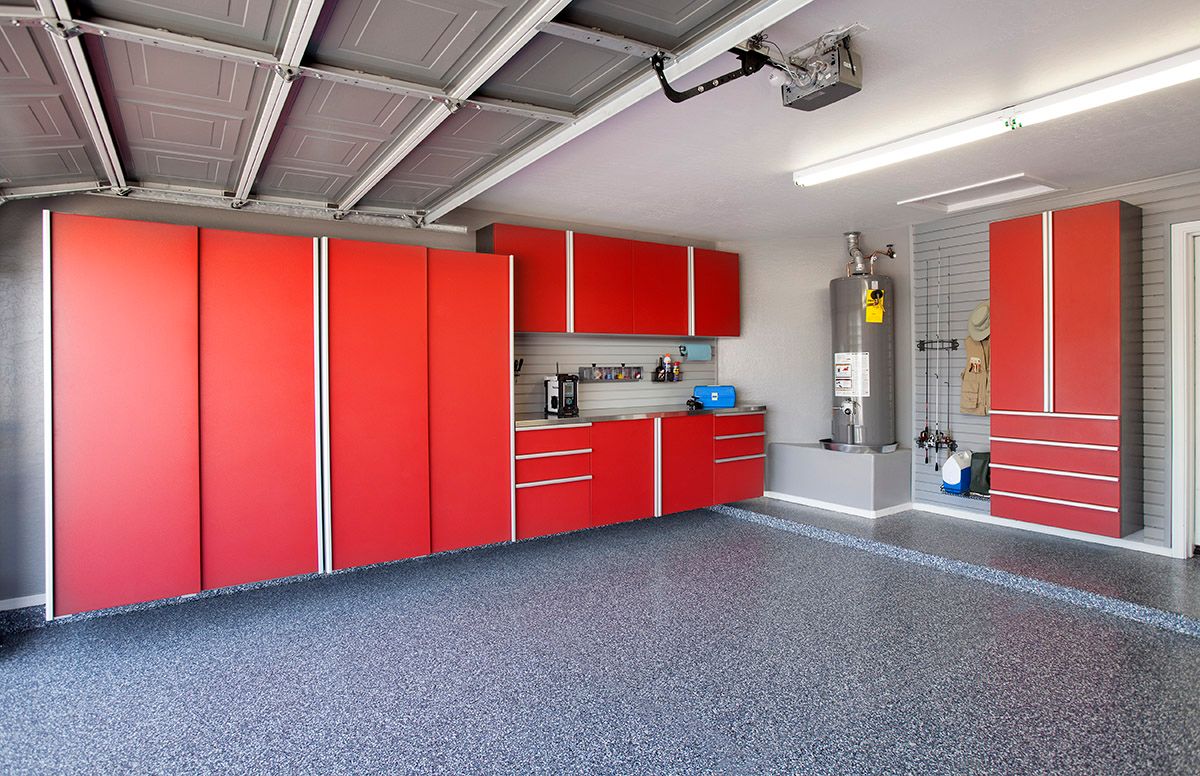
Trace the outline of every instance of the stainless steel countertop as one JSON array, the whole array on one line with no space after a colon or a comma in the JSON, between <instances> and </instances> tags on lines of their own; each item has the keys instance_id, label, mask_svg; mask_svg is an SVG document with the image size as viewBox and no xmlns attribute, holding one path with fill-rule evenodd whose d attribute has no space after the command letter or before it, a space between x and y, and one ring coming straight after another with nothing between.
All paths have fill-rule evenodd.
<instances>
[{"instance_id":1,"label":"stainless steel countertop","mask_svg":"<svg viewBox=\"0 0 1200 776\"><path fill-rule=\"evenodd\" d=\"M516 416L516 425L517 429L608 421L631 420L697 415L721 415L765 412L765 405L740 405L732 408L719 408L698 410L678 409L666 409L659 407L648 407L594 410L581 410L578 417L570 418L544 417L540 414L521 414Z\"/></svg>"}]
</instances>

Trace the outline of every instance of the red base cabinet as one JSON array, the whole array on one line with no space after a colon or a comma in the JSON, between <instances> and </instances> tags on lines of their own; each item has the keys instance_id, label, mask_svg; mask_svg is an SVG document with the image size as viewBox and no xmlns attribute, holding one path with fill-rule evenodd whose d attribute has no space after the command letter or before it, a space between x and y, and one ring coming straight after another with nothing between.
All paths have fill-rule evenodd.
<instances>
[{"instance_id":1,"label":"red base cabinet","mask_svg":"<svg viewBox=\"0 0 1200 776\"><path fill-rule=\"evenodd\" d=\"M1125 202L1109 202L991 224L990 228L992 427L992 515L1115 537L1126 535L1142 527L1140 393L1141 377L1140 210Z\"/></svg>"},{"instance_id":2,"label":"red base cabinet","mask_svg":"<svg viewBox=\"0 0 1200 776\"><path fill-rule=\"evenodd\" d=\"M197 228L53 213L48 224L51 234L53 421L53 616L58 616L198 592L200 588L200 507Z\"/></svg>"},{"instance_id":3,"label":"red base cabinet","mask_svg":"<svg viewBox=\"0 0 1200 776\"><path fill-rule=\"evenodd\" d=\"M592 425L591 450L591 525L601 525L643 518L654 515L655 501L654 420L650 419L600 422Z\"/></svg>"},{"instance_id":4,"label":"red base cabinet","mask_svg":"<svg viewBox=\"0 0 1200 776\"><path fill-rule=\"evenodd\" d=\"M764 491L765 447L765 418L762 413L733 414L714 416L714 503L721 504L761 497Z\"/></svg>"},{"instance_id":5,"label":"red base cabinet","mask_svg":"<svg viewBox=\"0 0 1200 776\"><path fill-rule=\"evenodd\" d=\"M328 311L331 540L333 568L342 569L430 553L430 486L429 441L430 409L427 359L426 248L332 239L328 245Z\"/></svg>"},{"instance_id":6,"label":"red base cabinet","mask_svg":"<svg viewBox=\"0 0 1200 776\"><path fill-rule=\"evenodd\" d=\"M661 512L665 514L712 506L714 490L714 418L710 415L665 417L661 421Z\"/></svg>"},{"instance_id":7,"label":"red base cabinet","mask_svg":"<svg viewBox=\"0 0 1200 776\"><path fill-rule=\"evenodd\" d=\"M516 526L515 539L523 539L581 529L590 526L592 463L591 435L596 426L586 423L572 424L560 427L521 429L515 435Z\"/></svg>"},{"instance_id":8,"label":"red base cabinet","mask_svg":"<svg viewBox=\"0 0 1200 776\"><path fill-rule=\"evenodd\" d=\"M200 412L202 588L209 589L314 572L319 569L316 470L313 239L203 229L199 230Z\"/></svg>"}]
</instances>

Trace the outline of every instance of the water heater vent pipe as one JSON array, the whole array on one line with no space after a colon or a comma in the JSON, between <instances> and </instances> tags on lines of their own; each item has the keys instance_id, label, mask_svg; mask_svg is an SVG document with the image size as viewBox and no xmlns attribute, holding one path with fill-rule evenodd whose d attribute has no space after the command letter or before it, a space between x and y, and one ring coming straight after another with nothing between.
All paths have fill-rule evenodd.
<instances>
[{"instance_id":1,"label":"water heater vent pipe","mask_svg":"<svg viewBox=\"0 0 1200 776\"><path fill-rule=\"evenodd\" d=\"M888 244L884 250L877 250L865 256L860 247L861 232L853 231L844 233L847 244L847 250L851 258L847 265L847 276L860 275L873 275L875 261L881 257L895 258L894 244Z\"/></svg>"}]
</instances>

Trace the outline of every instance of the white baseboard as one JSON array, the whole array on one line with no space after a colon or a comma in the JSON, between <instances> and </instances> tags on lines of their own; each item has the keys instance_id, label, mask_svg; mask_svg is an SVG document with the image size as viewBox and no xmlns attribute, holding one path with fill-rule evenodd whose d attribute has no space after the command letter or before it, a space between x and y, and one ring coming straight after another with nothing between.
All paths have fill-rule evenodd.
<instances>
[{"instance_id":1,"label":"white baseboard","mask_svg":"<svg viewBox=\"0 0 1200 776\"><path fill-rule=\"evenodd\" d=\"M936 514L988 524L1008 527L1026 531L1073 539L1101 545L1133 550L1160 556L1179 557L1171 548L1120 538L1107 537L1073 530L1004 518L982 513L934 504L915 502L912 506L913 510Z\"/></svg>"},{"instance_id":2,"label":"white baseboard","mask_svg":"<svg viewBox=\"0 0 1200 776\"><path fill-rule=\"evenodd\" d=\"M773 499L815 508L864 518L875 519L910 510L914 507L910 502L878 510L871 510L854 507L770 491L766 491L763 496Z\"/></svg>"},{"instance_id":3,"label":"white baseboard","mask_svg":"<svg viewBox=\"0 0 1200 776\"><path fill-rule=\"evenodd\" d=\"M45 604L45 594L36 594L32 595L0 600L0 611L4 611L35 606L40 606Z\"/></svg>"}]
</instances>

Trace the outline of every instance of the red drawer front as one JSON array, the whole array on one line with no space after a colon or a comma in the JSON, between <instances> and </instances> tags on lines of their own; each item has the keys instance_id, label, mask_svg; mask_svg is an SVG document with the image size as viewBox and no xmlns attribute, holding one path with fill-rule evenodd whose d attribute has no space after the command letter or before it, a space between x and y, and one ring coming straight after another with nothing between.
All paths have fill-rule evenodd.
<instances>
[{"instance_id":1,"label":"red drawer front","mask_svg":"<svg viewBox=\"0 0 1200 776\"><path fill-rule=\"evenodd\" d=\"M991 473L991 489L1027 495L1032 495L1103 506L1120 507L1120 482L1041 473L1009 470L992 466Z\"/></svg>"},{"instance_id":2,"label":"red drawer front","mask_svg":"<svg viewBox=\"0 0 1200 776\"><path fill-rule=\"evenodd\" d=\"M1120 517L1119 513L1009 497L993 493L991 500L991 515L1000 517L1113 537L1120 537Z\"/></svg>"},{"instance_id":3,"label":"red drawer front","mask_svg":"<svg viewBox=\"0 0 1200 776\"><path fill-rule=\"evenodd\" d=\"M991 418L991 432L992 436L1118 446L1120 439L1120 421L1043 416L1024 416L993 414Z\"/></svg>"},{"instance_id":4,"label":"red drawer front","mask_svg":"<svg viewBox=\"0 0 1200 776\"><path fill-rule=\"evenodd\" d=\"M524 488L516 490L517 510L517 538L522 539L576 530L590 526L591 480L581 480L574 482Z\"/></svg>"},{"instance_id":5,"label":"red drawer front","mask_svg":"<svg viewBox=\"0 0 1200 776\"><path fill-rule=\"evenodd\" d=\"M572 455L525 459L517 459L516 464L516 483L525 483L587 475L591 473L591 453L582 453Z\"/></svg>"},{"instance_id":6,"label":"red drawer front","mask_svg":"<svg viewBox=\"0 0 1200 776\"><path fill-rule=\"evenodd\" d=\"M991 463L1092 474L1120 476L1120 462L1119 451L1004 442L992 440Z\"/></svg>"},{"instance_id":7,"label":"red drawer front","mask_svg":"<svg viewBox=\"0 0 1200 776\"><path fill-rule=\"evenodd\" d=\"M764 431L764 416L761 412L754 414L732 415L714 415L714 436L760 432Z\"/></svg>"},{"instance_id":8,"label":"red drawer front","mask_svg":"<svg viewBox=\"0 0 1200 776\"><path fill-rule=\"evenodd\" d=\"M764 445L765 437L761 435L754 436L740 437L729 439L716 439L714 443L714 460L718 460L741 456L762 454L765 450Z\"/></svg>"},{"instance_id":9,"label":"red drawer front","mask_svg":"<svg viewBox=\"0 0 1200 776\"><path fill-rule=\"evenodd\" d=\"M578 427L542 429L534 430L518 430L515 435L516 439L515 445L516 455L583 449L591 448L590 439L591 431L590 426Z\"/></svg>"},{"instance_id":10,"label":"red drawer front","mask_svg":"<svg viewBox=\"0 0 1200 776\"><path fill-rule=\"evenodd\" d=\"M764 470L765 458L755 458L715 464L714 503L720 504L761 497L764 490Z\"/></svg>"}]
</instances>

